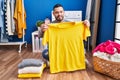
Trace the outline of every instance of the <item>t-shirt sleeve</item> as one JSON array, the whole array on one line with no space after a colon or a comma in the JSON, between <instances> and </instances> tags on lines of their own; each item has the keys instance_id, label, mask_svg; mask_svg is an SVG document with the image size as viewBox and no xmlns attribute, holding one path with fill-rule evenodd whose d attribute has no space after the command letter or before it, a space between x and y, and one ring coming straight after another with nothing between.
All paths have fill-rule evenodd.
<instances>
[{"instance_id":1,"label":"t-shirt sleeve","mask_svg":"<svg viewBox=\"0 0 120 80\"><path fill-rule=\"evenodd\" d=\"M90 30L88 26L84 26L83 29L84 30L83 33L83 40L87 41L87 37L91 36Z\"/></svg>"},{"instance_id":2,"label":"t-shirt sleeve","mask_svg":"<svg viewBox=\"0 0 120 80\"><path fill-rule=\"evenodd\" d=\"M48 34L48 30L44 32L43 39L42 40L42 44L45 45L48 43L48 38L49 38Z\"/></svg>"}]
</instances>

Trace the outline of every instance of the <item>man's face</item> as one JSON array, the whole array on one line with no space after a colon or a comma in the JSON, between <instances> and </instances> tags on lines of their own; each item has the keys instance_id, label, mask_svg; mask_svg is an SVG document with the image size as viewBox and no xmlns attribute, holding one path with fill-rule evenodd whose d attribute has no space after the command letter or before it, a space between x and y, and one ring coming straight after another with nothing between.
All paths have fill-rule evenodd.
<instances>
[{"instance_id":1,"label":"man's face","mask_svg":"<svg viewBox=\"0 0 120 80\"><path fill-rule=\"evenodd\" d=\"M64 18L64 9L62 7L58 7L54 9L53 14L55 18L58 22L61 22Z\"/></svg>"}]
</instances>

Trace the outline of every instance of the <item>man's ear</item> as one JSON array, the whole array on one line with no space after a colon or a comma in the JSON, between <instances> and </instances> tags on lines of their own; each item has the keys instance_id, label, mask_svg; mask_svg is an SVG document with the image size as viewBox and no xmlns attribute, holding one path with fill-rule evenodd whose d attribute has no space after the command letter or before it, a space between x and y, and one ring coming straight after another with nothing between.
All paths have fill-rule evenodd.
<instances>
[{"instance_id":1,"label":"man's ear","mask_svg":"<svg viewBox=\"0 0 120 80\"><path fill-rule=\"evenodd\" d=\"M52 12L54 16L55 14L54 10L53 12Z\"/></svg>"}]
</instances>

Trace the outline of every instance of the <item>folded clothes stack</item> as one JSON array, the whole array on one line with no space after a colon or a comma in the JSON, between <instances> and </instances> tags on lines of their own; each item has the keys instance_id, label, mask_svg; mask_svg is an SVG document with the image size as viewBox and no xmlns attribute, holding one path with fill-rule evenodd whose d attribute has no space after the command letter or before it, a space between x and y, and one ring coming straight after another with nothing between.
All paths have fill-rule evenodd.
<instances>
[{"instance_id":1,"label":"folded clothes stack","mask_svg":"<svg viewBox=\"0 0 120 80\"><path fill-rule=\"evenodd\" d=\"M42 74L44 69L46 66L46 65L42 60L38 59L25 59L20 63L18 65L18 78L28 78L41 77Z\"/></svg>"}]
</instances>

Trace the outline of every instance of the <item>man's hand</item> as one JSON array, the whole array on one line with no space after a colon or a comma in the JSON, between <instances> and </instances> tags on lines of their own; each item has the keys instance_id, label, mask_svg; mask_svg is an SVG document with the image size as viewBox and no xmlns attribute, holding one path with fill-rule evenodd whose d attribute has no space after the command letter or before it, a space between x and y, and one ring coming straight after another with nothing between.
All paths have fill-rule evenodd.
<instances>
[{"instance_id":1,"label":"man's hand","mask_svg":"<svg viewBox=\"0 0 120 80\"><path fill-rule=\"evenodd\" d=\"M89 27L90 27L90 22L87 20L85 20L83 21L84 25L85 25Z\"/></svg>"},{"instance_id":2,"label":"man's hand","mask_svg":"<svg viewBox=\"0 0 120 80\"><path fill-rule=\"evenodd\" d=\"M48 25L50 22L50 21L47 17L44 22L46 23L41 24L41 31L43 32L47 30L48 29Z\"/></svg>"},{"instance_id":3,"label":"man's hand","mask_svg":"<svg viewBox=\"0 0 120 80\"><path fill-rule=\"evenodd\" d=\"M44 23L42 24L41 25L41 31L43 32L47 30L48 29L48 25Z\"/></svg>"}]
</instances>

